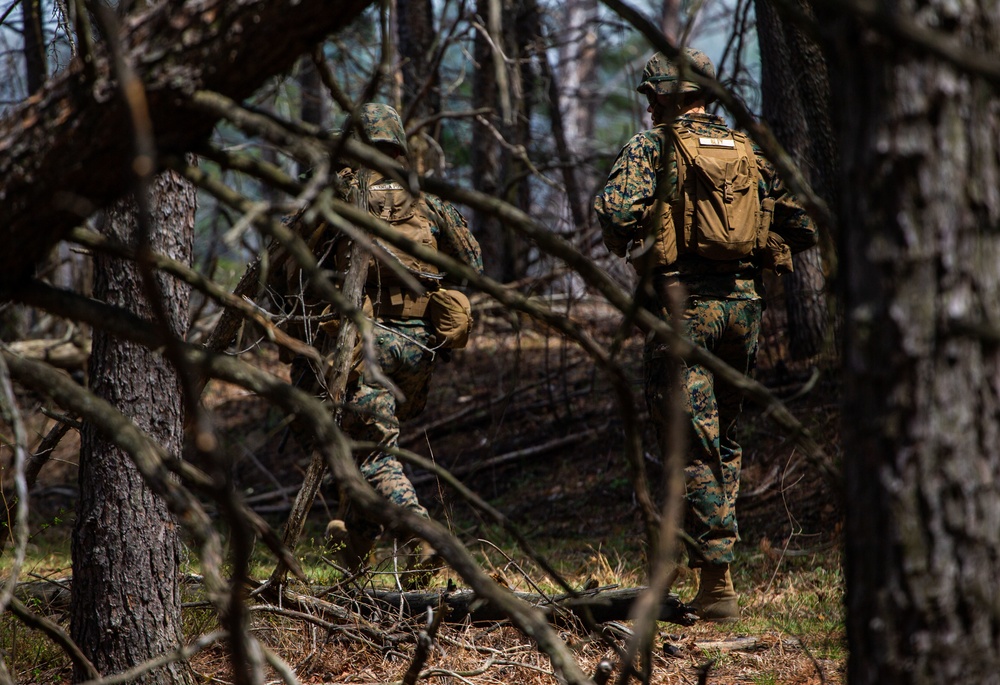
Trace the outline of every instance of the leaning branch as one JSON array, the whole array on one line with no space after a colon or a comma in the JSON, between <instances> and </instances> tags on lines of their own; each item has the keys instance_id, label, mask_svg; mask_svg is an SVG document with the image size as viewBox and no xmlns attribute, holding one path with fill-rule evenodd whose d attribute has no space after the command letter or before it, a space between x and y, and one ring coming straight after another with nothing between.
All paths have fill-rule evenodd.
<instances>
[{"instance_id":1,"label":"leaning branch","mask_svg":"<svg viewBox=\"0 0 1000 685\"><path fill-rule=\"evenodd\" d=\"M354 459L351 444L336 424L325 405L308 394L271 375L233 357L211 353L197 346L182 344L182 349L188 363L207 377L229 382L256 393L290 414L295 414L317 439L317 444L337 482L364 515L392 530L415 534L429 542L478 595L498 607L517 627L534 640L549 657L555 670L569 685L588 685L589 681L570 650L548 623L544 615L492 580L462 543L443 526L396 505L388 505L362 476ZM29 291L23 288L13 293L38 307L43 301L55 306L57 314L115 328L111 332L125 339L155 349L160 346L151 324L96 301L66 293L52 294L53 289L34 283ZM14 376L31 387L47 394L69 392L72 407L91 414L83 399L93 403L92 395L67 379L56 378L58 372L38 368L46 365L20 360L5 354ZM103 409L90 420L108 421L121 432L109 431L129 453L148 448L141 434L127 421L120 421ZM177 504L182 522L197 502L191 503L181 488L164 477L157 468L155 486ZM216 543L214 555L218 560L217 535L196 525L195 530L202 539L212 535ZM145 460L156 455L143 453L141 472L154 464ZM204 511L197 509L200 514L198 522L204 522Z\"/></svg>"},{"instance_id":2,"label":"leaning branch","mask_svg":"<svg viewBox=\"0 0 1000 685\"><path fill-rule=\"evenodd\" d=\"M83 218L108 205L128 190L132 155L130 138L119 133L127 128L128 112L124 102L117 96L109 56L98 47L87 66L78 61L46 83L39 93L0 120L0 240L19 249L0 252L0 281L11 283L28 277L35 264ZM197 3L157 3L122 26L123 59L134 66L147 96L158 153L185 154L207 139L219 119L187 106L195 89L219 91L240 102L273 75L286 72L302 54L358 16L370 2L366 0L280 2L276 0L207 0Z\"/></svg>"}]
</instances>

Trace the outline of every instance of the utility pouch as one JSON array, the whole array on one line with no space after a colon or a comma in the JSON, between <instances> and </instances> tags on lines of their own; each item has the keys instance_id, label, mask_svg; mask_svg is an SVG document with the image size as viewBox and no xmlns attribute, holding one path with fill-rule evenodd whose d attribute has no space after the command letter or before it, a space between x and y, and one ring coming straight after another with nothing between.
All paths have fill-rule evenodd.
<instances>
[{"instance_id":1,"label":"utility pouch","mask_svg":"<svg viewBox=\"0 0 1000 685\"><path fill-rule=\"evenodd\" d=\"M427 313L435 332L439 344L443 347L449 349L463 349L467 344L473 323L471 305L465 294L456 290L440 289L431 293L427 309Z\"/></svg>"},{"instance_id":2,"label":"utility pouch","mask_svg":"<svg viewBox=\"0 0 1000 685\"><path fill-rule=\"evenodd\" d=\"M762 267L773 270L776 274L781 275L792 273L793 269L792 255L789 247L779 235L774 233L769 233L767 237L766 244L760 254L760 262Z\"/></svg>"}]
</instances>

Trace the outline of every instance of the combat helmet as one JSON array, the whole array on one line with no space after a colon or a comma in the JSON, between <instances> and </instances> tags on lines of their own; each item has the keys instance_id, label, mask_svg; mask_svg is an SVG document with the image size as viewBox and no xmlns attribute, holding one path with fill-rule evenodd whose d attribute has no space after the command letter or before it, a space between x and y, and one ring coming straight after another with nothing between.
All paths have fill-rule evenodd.
<instances>
[{"instance_id":1,"label":"combat helmet","mask_svg":"<svg viewBox=\"0 0 1000 685\"><path fill-rule=\"evenodd\" d=\"M402 150L404 154L408 153L407 140L404 128L400 117L394 108L388 105L379 103L367 103L362 106L359 116L362 127L371 143L387 143L396 145Z\"/></svg>"},{"instance_id":2,"label":"combat helmet","mask_svg":"<svg viewBox=\"0 0 1000 685\"><path fill-rule=\"evenodd\" d=\"M702 86L693 81L679 79L682 68L675 60L671 60L658 51L648 61L643 72L642 81L636 90L641 93L650 95L695 92L702 90ZM714 66L710 59L702 52L693 48L685 48L681 51L687 58L690 64L682 67L688 72L694 70L714 79L716 75Z\"/></svg>"}]
</instances>

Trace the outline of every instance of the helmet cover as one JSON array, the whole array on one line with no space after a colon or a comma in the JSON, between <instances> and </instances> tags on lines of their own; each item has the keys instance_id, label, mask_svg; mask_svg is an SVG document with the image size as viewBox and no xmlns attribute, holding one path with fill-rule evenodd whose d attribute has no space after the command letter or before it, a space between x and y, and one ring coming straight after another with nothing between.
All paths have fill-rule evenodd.
<instances>
[{"instance_id":1,"label":"helmet cover","mask_svg":"<svg viewBox=\"0 0 1000 685\"><path fill-rule=\"evenodd\" d=\"M699 72L714 79L716 75L714 66L710 59L702 52L693 48L685 48L681 51L687 58L687 64L682 65L659 52L653 55L645 66L642 77L642 81L636 90L641 93L650 95L684 93L702 91L702 86L696 82L682 79L681 73Z\"/></svg>"},{"instance_id":2,"label":"helmet cover","mask_svg":"<svg viewBox=\"0 0 1000 685\"><path fill-rule=\"evenodd\" d=\"M367 103L362 106L359 117L362 128L371 143L386 143L395 145L401 149L404 154L408 152L406 134L400 117L394 108L388 105L379 103Z\"/></svg>"}]
</instances>

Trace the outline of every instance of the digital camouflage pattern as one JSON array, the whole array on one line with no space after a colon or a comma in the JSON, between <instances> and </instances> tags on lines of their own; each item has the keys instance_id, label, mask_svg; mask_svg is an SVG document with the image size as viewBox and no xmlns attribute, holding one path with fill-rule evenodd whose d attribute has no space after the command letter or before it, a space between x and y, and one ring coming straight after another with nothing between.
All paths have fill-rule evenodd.
<instances>
[{"instance_id":1,"label":"digital camouflage pattern","mask_svg":"<svg viewBox=\"0 0 1000 685\"><path fill-rule=\"evenodd\" d=\"M685 530L698 544L697 550L689 550L690 565L730 563L733 559L733 549L738 537L736 509L743 448L735 441L736 424L742 410L742 393L730 384L714 380L713 374L700 364L682 363L680 370L681 400L690 419L688 441L690 449L685 471L687 501ZM740 299L690 299L681 317L686 337L747 375L754 369L763 301ZM666 403L671 396L671 366L678 362L672 358L668 344L649 338L644 349L644 388L651 417L658 429L667 425Z\"/></svg>"},{"instance_id":2,"label":"digital camouflage pattern","mask_svg":"<svg viewBox=\"0 0 1000 685\"><path fill-rule=\"evenodd\" d=\"M374 334L376 360L382 372L395 384L403 396L399 401L392 392L363 371L347 397L343 428L354 440L375 443L383 447L398 448L401 421L419 414L426 404L429 383L433 368L435 353L432 349L433 330L422 319L393 321L391 326L378 326ZM396 457L382 450L375 450L361 461L360 470L377 492L395 504L412 510L427 518L427 511L419 502L413 487Z\"/></svg>"},{"instance_id":3,"label":"digital camouflage pattern","mask_svg":"<svg viewBox=\"0 0 1000 685\"><path fill-rule=\"evenodd\" d=\"M401 119L395 109L389 105L377 103L368 103L362 106L359 117L362 127L371 143L388 143L396 145L406 154L408 150L406 134Z\"/></svg>"},{"instance_id":4,"label":"digital camouflage pattern","mask_svg":"<svg viewBox=\"0 0 1000 685\"><path fill-rule=\"evenodd\" d=\"M653 205L659 173L666 174L667 196L680 200L677 184L677 161L671 136L659 132L666 124L637 134L626 144L615 161L604 189L595 199L594 207L601 225L605 244L613 254L624 257L632 243L642 236L644 217ZM681 275L691 294L713 297L733 297L747 299L759 297L755 276L759 273L759 265L752 260L719 262L692 255L682 255L671 271ZM782 237L794 253L815 245L817 238L815 228L808 216L781 182L774 168L754 147L760 178L758 191L762 200L769 197L775 200L771 231ZM729 130L721 118L712 114L698 113L681 116L673 125L685 127L700 136L718 137L719 132ZM725 280L715 277L723 274L747 274L747 278Z\"/></svg>"},{"instance_id":5,"label":"digital camouflage pattern","mask_svg":"<svg viewBox=\"0 0 1000 685\"><path fill-rule=\"evenodd\" d=\"M693 48L686 48L682 51L688 60L688 64L680 65L659 52L653 55L645 66L642 77L642 81L636 90L641 93L648 94L664 94L694 92L701 90L701 86L696 82L679 78L684 71L694 71L714 79L716 75L715 67L709 58L702 52Z\"/></svg>"},{"instance_id":6,"label":"digital camouflage pattern","mask_svg":"<svg viewBox=\"0 0 1000 685\"><path fill-rule=\"evenodd\" d=\"M385 316L376 318L374 335L376 360L382 372L403 395L398 401L390 389L378 383L371 372L359 366L357 378L348 388L343 427L353 440L376 443L390 450L398 447L401 421L416 416L424 409L433 368L440 355L434 348L434 330L424 317L399 318ZM454 206L435 196L424 194L413 207L429 225L438 251L470 266L479 273L483 271L481 248L469 229L464 218ZM415 491L398 459L387 450L375 450L360 462L360 470L378 492L392 502L427 517L427 511L419 502ZM368 285L365 291L374 302L383 295Z\"/></svg>"},{"instance_id":7,"label":"digital camouflage pattern","mask_svg":"<svg viewBox=\"0 0 1000 685\"><path fill-rule=\"evenodd\" d=\"M686 526L698 547L688 550L691 565L730 563L738 533L735 505L739 487L742 451L735 439L735 427L743 406L740 394L701 366L689 364L681 369L682 399L689 418L690 447L685 469L687 493ZM674 263L660 268L653 276L654 283L676 282L687 295L681 318L689 339L747 375L754 369L762 309L761 264L754 255L742 260L718 261L683 253ZM653 206L659 179L664 174L664 191L669 202L682 200L677 186L678 170L672 135L665 135L665 126L685 127L700 136L717 137L728 129L720 117L701 112L685 114L674 121L637 134L624 146L613 166L606 185L593 204L609 251L625 257L644 230L644 219ZM759 174L758 196L775 200L770 232L784 240L793 253L814 246L818 238L813 223L780 181L774 168L754 147ZM669 397L670 360L668 345L650 340L646 343L644 381L646 399L661 441L667 424L664 403ZM665 302L655 303L665 317ZM660 69L654 57L649 70Z\"/></svg>"}]
</instances>

